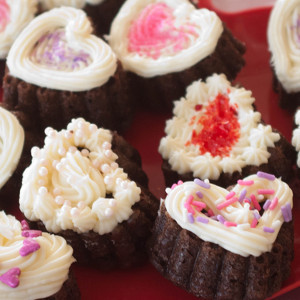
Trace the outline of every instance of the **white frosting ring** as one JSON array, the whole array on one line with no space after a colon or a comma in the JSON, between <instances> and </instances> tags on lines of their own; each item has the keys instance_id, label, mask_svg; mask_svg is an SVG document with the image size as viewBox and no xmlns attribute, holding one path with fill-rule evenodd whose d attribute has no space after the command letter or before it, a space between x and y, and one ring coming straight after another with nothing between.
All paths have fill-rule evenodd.
<instances>
[{"instance_id":1,"label":"white frosting ring","mask_svg":"<svg viewBox=\"0 0 300 300\"><path fill-rule=\"evenodd\" d=\"M41 236L34 238L40 246L40 249L26 256L20 256L19 252L23 245L24 238L21 234L21 224L13 216L7 215L2 211L0 213L0 249L1 271L0 275L13 268L19 268L21 272L19 279L19 284L15 289L0 282L0 294L3 299L43 299L57 293L61 288L64 282L68 279L69 269L71 265L75 260L72 255L73 250L66 242L64 238L43 232Z\"/></svg>"},{"instance_id":2,"label":"white frosting ring","mask_svg":"<svg viewBox=\"0 0 300 300\"><path fill-rule=\"evenodd\" d=\"M109 46L101 39L91 34L92 28L89 20L83 11L70 7L61 7L42 14L34 19L24 30L14 43L8 55L7 62L10 74L27 82L43 87L60 90L75 91L85 91L105 84L115 72L117 67L116 57ZM46 34L55 32L58 30L64 30L67 45L74 50L82 51L89 55L91 61L85 66L71 72L57 69L52 69L35 61L31 56L37 42Z\"/></svg>"},{"instance_id":3,"label":"white frosting ring","mask_svg":"<svg viewBox=\"0 0 300 300\"><path fill-rule=\"evenodd\" d=\"M95 5L101 4L101 3L105 1L106 0L39 0L42 10L49 10L56 7L65 6L69 6L80 9L84 8L86 4Z\"/></svg>"},{"instance_id":4,"label":"white frosting ring","mask_svg":"<svg viewBox=\"0 0 300 300\"><path fill-rule=\"evenodd\" d=\"M297 152L297 165L300 169L300 110L297 110L296 114L295 115L294 119L296 126L297 127L293 130L292 137L292 144Z\"/></svg>"},{"instance_id":5,"label":"white frosting ring","mask_svg":"<svg viewBox=\"0 0 300 300\"><path fill-rule=\"evenodd\" d=\"M180 71L184 70L194 65L211 54L214 51L220 36L223 31L222 23L218 16L213 12L206 9L197 9L187 0L128 0L123 5L119 11L112 24L110 33L108 37L109 43L115 53L122 64L124 69L131 71L143 77L152 77ZM132 21L136 19L144 8L149 4L164 3L173 10L174 16L178 25L189 22L193 27L197 37L189 36L190 41L188 47L173 55L161 55L157 60L150 57L142 56L134 52L128 52L128 35Z\"/></svg>"},{"instance_id":6,"label":"white frosting ring","mask_svg":"<svg viewBox=\"0 0 300 300\"><path fill-rule=\"evenodd\" d=\"M289 93L300 92L300 34L296 33L300 30L298 23L299 23L300 3L300 0L277 0L271 13L268 26L268 37L269 49L271 53L271 64L273 65L277 78L287 92Z\"/></svg>"},{"instance_id":7,"label":"white frosting ring","mask_svg":"<svg viewBox=\"0 0 300 300\"><path fill-rule=\"evenodd\" d=\"M244 89L232 87L230 83L223 74L221 75L215 74L207 78L206 82L198 81L193 82L187 89L186 96L175 102L175 106L173 111L174 117L166 122L165 131L167 135L160 140L159 151L164 159L167 159L173 170L181 174L192 172L194 177L207 178L211 180L217 180L222 172L230 173L231 174L236 171L241 172L242 168L248 165L253 165L258 166L269 161L270 154L267 149L269 147L275 147L274 143L280 139L280 135L273 132L271 126L260 124L261 116L259 112L255 112L252 105L255 99L251 96L251 92ZM225 156L214 156L209 152L201 154L198 147L194 144L186 145L187 142L191 140L193 129L197 132L202 130L195 121L191 126L191 120L195 117L197 121L206 112L205 108L216 98L218 94L228 95L230 105L237 107L237 118L240 125L240 136L237 142L233 144L229 155ZM194 107L198 105L203 105L202 111L196 111Z\"/></svg>"},{"instance_id":8,"label":"white frosting ring","mask_svg":"<svg viewBox=\"0 0 300 300\"><path fill-rule=\"evenodd\" d=\"M20 208L27 218L34 221L41 220L49 231L54 232L70 229L80 233L92 230L100 234L104 234L110 232L121 222L128 219L132 213L132 205L140 200L140 189L135 182L129 180L123 171L116 162L117 156L111 149L112 136L110 131L99 128L81 119L75 119L68 125L68 129L57 132L50 128L46 129L45 145L42 149L34 148L32 152L33 157L31 165L24 171L20 197ZM85 148L81 152L79 148ZM109 194L113 195L107 198Z\"/></svg>"},{"instance_id":9,"label":"white frosting ring","mask_svg":"<svg viewBox=\"0 0 300 300\"><path fill-rule=\"evenodd\" d=\"M218 210L217 206L225 201L225 198L229 192L221 187L211 184L209 189L204 188L193 182L189 181L167 190L168 194L164 202L167 211L172 218L183 228L192 232L204 241L215 243L227 250L242 256L258 256L263 253L271 251L273 244L284 221L280 207L289 204L292 208L293 204L293 193L287 184L278 179L271 181L267 179L260 178L256 175L252 175L244 179L246 181L254 181L254 185L248 186L237 185L232 189L238 198L243 189L247 189L246 198L253 194L257 197L258 202L261 202L257 196L257 189L271 189L275 191L273 195L268 195L265 200L268 199L278 198L278 205L273 209L265 210L258 222L256 228L251 228L251 223L253 219L254 210L250 210L249 205L238 201L222 210ZM190 194L196 199L206 204L206 210L211 209L215 216L219 215L223 216L226 221L236 223L238 226L231 226L227 227L219 221L208 217L202 212L196 212L194 219L194 223L189 222L187 216L187 210L185 206L185 202ZM199 217L208 220L208 223L202 223L195 220ZM272 228L275 231L272 233L264 231L264 227ZM203 199L199 199L196 194L199 190L203 195Z\"/></svg>"},{"instance_id":10,"label":"white frosting ring","mask_svg":"<svg viewBox=\"0 0 300 300\"><path fill-rule=\"evenodd\" d=\"M22 0L21 2L18 0L5 0L9 8L9 19L7 24L2 32L0 32L0 59L6 58L10 48L17 37L28 23L33 19L35 14L37 10L37 0Z\"/></svg>"},{"instance_id":11,"label":"white frosting ring","mask_svg":"<svg viewBox=\"0 0 300 300\"><path fill-rule=\"evenodd\" d=\"M0 168L1 172L0 179L0 189L5 184L12 175L16 168L19 162L22 153L24 142L24 131L22 127L17 119L13 114L6 110L0 107Z\"/></svg>"}]
</instances>

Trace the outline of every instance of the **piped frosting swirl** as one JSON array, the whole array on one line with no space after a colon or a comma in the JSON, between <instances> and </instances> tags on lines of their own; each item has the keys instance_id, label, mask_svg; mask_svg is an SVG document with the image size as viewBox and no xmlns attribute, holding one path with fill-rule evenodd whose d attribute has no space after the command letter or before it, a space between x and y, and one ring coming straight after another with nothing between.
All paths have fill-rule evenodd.
<instances>
[{"instance_id":1,"label":"piped frosting swirl","mask_svg":"<svg viewBox=\"0 0 300 300\"><path fill-rule=\"evenodd\" d=\"M39 0L42 10L50 10L50 9L62 6L69 6L80 9L84 8L87 4L93 5L97 5L107 0Z\"/></svg>"}]
</instances>

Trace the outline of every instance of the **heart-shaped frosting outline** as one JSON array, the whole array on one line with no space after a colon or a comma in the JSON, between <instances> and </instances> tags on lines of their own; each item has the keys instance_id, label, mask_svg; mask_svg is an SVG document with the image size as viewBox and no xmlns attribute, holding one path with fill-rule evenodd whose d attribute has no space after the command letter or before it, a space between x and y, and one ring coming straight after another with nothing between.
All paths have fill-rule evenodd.
<instances>
[{"instance_id":1,"label":"heart-shaped frosting outline","mask_svg":"<svg viewBox=\"0 0 300 300\"><path fill-rule=\"evenodd\" d=\"M115 72L117 67L117 63L115 55L107 44L101 39L92 34L92 26L86 14L81 10L70 7L63 7L59 8L55 8L38 16L25 28L16 40L9 52L7 59L7 64L11 75L22 79L27 82L43 87L61 90L74 91L84 91L101 86L106 83ZM92 62L87 66L81 69L71 72L50 69L45 66L34 63L30 58L31 53L37 41L47 33L52 32L61 28L65 28L66 38L69 46L75 49L81 50L90 55Z\"/></svg>"}]
</instances>

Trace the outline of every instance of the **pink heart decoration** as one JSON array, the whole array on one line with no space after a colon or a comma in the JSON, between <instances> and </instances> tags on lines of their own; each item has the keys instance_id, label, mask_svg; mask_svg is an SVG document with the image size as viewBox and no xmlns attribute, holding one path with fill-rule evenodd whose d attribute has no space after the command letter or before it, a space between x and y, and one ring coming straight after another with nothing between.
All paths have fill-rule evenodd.
<instances>
[{"instance_id":1,"label":"pink heart decoration","mask_svg":"<svg viewBox=\"0 0 300 300\"><path fill-rule=\"evenodd\" d=\"M22 230L29 230L30 229L28 224L26 220L22 220L21 222Z\"/></svg>"},{"instance_id":2,"label":"pink heart decoration","mask_svg":"<svg viewBox=\"0 0 300 300\"><path fill-rule=\"evenodd\" d=\"M20 250L19 252L22 257L26 256L40 249L40 247L39 243L31 238L28 238L23 241L23 246Z\"/></svg>"},{"instance_id":3,"label":"pink heart decoration","mask_svg":"<svg viewBox=\"0 0 300 300\"><path fill-rule=\"evenodd\" d=\"M42 235L42 231L38 230L23 230L22 232L22 236L24 237L28 237L27 238L29 237L32 238L37 237Z\"/></svg>"},{"instance_id":4,"label":"pink heart decoration","mask_svg":"<svg viewBox=\"0 0 300 300\"><path fill-rule=\"evenodd\" d=\"M13 288L16 288L19 284L19 276L21 272L22 271L18 268L16 267L9 270L5 273L0 276L0 281L9 286Z\"/></svg>"}]
</instances>

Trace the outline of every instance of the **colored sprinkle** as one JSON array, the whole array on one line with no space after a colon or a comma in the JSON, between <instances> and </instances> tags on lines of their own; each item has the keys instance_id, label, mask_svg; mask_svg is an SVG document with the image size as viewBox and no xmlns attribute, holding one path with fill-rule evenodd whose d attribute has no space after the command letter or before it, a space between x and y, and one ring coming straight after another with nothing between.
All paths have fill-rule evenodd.
<instances>
[{"instance_id":1,"label":"colored sprinkle","mask_svg":"<svg viewBox=\"0 0 300 300\"><path fill-rule=\"evenodd\" d=\"M226 221L224 217L221 215L217 215L217 217L218 221L222 224L224 224L225 220Z\"/></svg>"},{"instance_id":2,"label":"colored sprinkle","mask_svg":"<svg viewBox=\"0 0 300 300\"><path fill-rule=\"evenodd\" d=\"M184 184L183 183L183 181L181 180L179 180L177 184L178 185Z\"/></svg>"},{"instance_id":3,"label":"colored sprinkle","mask_svg":"<svg viewBox=\"0 0 300 300\"><path fill-rule=\"evenodd\" d=\"M19 252L22 257L26 256L40 249L40 247L39 243L31 238L26 238L23 242L23 246L20 250Z\"/></svg>"},{"instance_id":4,"label":"colored sprinkle","mask_svg":"<svg viewBox=\"0 0 300 300\"><path fill-rule=\"evenodd\" d=\"M238 225L234 222L225 221L224 224L226 227L235 227Z\"/></svg>"},{"instance_id":5,"label":"colored sprinkle","mask_svg":"<svg viewBox=\"0 0 300 300\"><path fill-rule=\"evenodd\" d=\"M255 212L253 213L255 218L258 220L262 217L260 215L257 211L253 211Z\"/></svg>"},{"instance_id":6,"label":"colored sprinkle","mask_svg":"<svg viewBox=\"0 0 300 300\"><path fill-rule=\"evenodd\" d=\"M225 199L228 200L233 197L234 197L236 193L233 191L232 191L226 195Z\"/></svg>"},{"instance_id":7,"label":"colored sprinkle","mask_svg":"<svg viewBox=\"0 0 300 300\"><path fill-rule=\"evenodd\" d=\"M267 173L259 171L258 171L257 174L258 177L266 179L272 181L273 181L277 178L272 174Z\"/></svg>"},{"instance_id":8,"label":"colored sprinkle","mask_svg":"<svg viewBox=\"0 0 300 300\"><path fill-rule=\"evenodd\" d=\"M275 191L271 189L258 189L257 193L263 195L271 195L275 193Z\"/></svg>"},{"instance_id":9,"label":"colored sprinkle","mask_svg":"<svg viewBox=\"0 0 300 300\"><path fill-rule=\"evenodd\" d=\"M278 202L278 198L276 196L271 202L270 206L269 207L270 210L272 210L277 206Z\"/></svg>"},{"instance_id":10,"label":"colored sprinkle","mask_svg":"<svg viewBox=\"0 0 300 300\"><path fill-rule=\"evenodd\" d=\"M249 203L247 204L251 205L251 200L249 198L245 198L247 199L244 199L244 203Z\"/></svg>"},{"instance_id":11,"label":"colored sprinkle","mask_svg":"<svg viewBox=\"0 0 300 300\"><path fill-rule=\"evenodd\" d=\"M292 219L292 215L291 206L288 202L287 204L281 207L282 214L285 222L290 222Z\"/></svg>"},{"instance_id":12,"label":"colored sprinkle","mask_svg":"<svg viewBox=\"0 0 300 300\"><path fill-rule=\"evenodd\" d=\"M241 203L244 199L246 195L247 191L246 189L243 189L241 193L240 194L238 201Z\"/></svg>"},{"instance_id":13,"label":"colored sprinkle","mask_svg":"<svg viewBox=\"0 0 300 300\"><path fill-rule=\"evenodd\" d=\"M203 193L201 191L197 191L196 194L198 197L198 198L202 199L203 197Z\"/></svg>"},{"instance_id":14,"label":"colored sprinkle","mask_svg":"<svg viewBox=\"0 0 300 300\"><path fill-rule=\"evenodd\" d=\"M210 218L213 220L218 221L217 215L216 217L215 215Z\"/></svg>"},{"instance_id":15,"label":"colored sprinkle","mask_svg":"<svg viewBox=\"0 0 300 300\"><path fill-rule=\"evenodd\" d=\"M270 233L274 233L275 230L269 227L264 226L263 229L264 232Z\"/></svg>"},{"instance_id":16,"label":"colored sprinkle","mask_svg":"<svg viewBox=\"0 0 300 300\"><path fill-rule=\"evenodd\" d=\"M194 198L191 194L190 197L189 195L186 201L185 200L184 206L187 210L188 212L194 215L195 213L195 212L191 206L191 202L192 202Z\"/></svg>"},{"instance_id":17,"label":"colored sprinkle","mask_svg":"<svg viewBox=\"0 0 300 300\"><path fill-rule=\"evenodd\" d=\"M194 218L192 213L188 213L187 216L189 223L193 223L192 224L194 223Z\"/></svg>"},{"instance_id":18,"label":"colored sprinkle","mask_svg":"<svg viewBox=\"0 0 300 300\"><path fill-rule=\"evenodd\" d=\"M206 206L207 205L203 202L197 201L193 201L192 200L191 205L193 205L197 207L201 210L205 208Z\"/></svg>"},{"instance_id":19,"label":"colored sprinkle","mask_svg":"<svg viewBox=\"0 0 300 300\"><path fill-rule=\"evenodd\" d=\"M243 180L238 180L238 184L242 186L250 186L254 184L254 181L252 180L247 181Z\"/></svg>"},{"instance_id":20,"label":"colored sprinkle","mask_svg":"<svg viewBox=\"0 0 300 300\"><path fill-rule=\"evenodd\" d=\"M38 230L23 230L21 234L24 237L37 237L42 235L42 231Z\"/></svg>"},{"instance_id":21,"label":"colored sprinkle","mask_svg":"<svg viewBox=\"0 0 300 300\"><path fill-rule=\"evenodd\" d=\"M26 220L22 220L21 223L22 230L29 230L30 229L28 224Z\"/></svg>"},{"instance_id":22,"label":"colored sprinkle","mask_svg":"<svg viewBox=\"0 0 300 300\"><path fill-rule=\"evenodd\" d=\"M0 276L0 281L5 284L12 288L16 288L19 284L19 277L21 273L21 272L20 268L15 267L10 269L6 272Z\"/></svg>"},{"instance_id":23,"label":"colored sprinkle","mask_svg":"<svg viewBox=\"0 0 300 300\"><path fill-rule=\"evenodd\" d=\"M263 206L264 211L265 210L268 210L270 205L271 205L271 200L268 199Z\"/></svg>"},{"instance_id":24,"label":"colored sprinkle","mask_svg":"<svg viewBox=\"0 0 300 300\"><path fill-rule=\"evenodd\" d=\"M252 195L250 197L255 209L257 209L259 212L261 209L261 207L258 202L254 194L250 194Z\"/></svg>"},{"instance_id":25,"label":"colored sprinkle","mask_svg":"<svg viewBox=\"0 0 300 300\"><path fill-rule=\"evenodd\" d=\"M236 197L232 197L232 198L226 201L225 201L222 203L218 205L217 204L217 209L220 210L227 207L232 204L238 201L238 198Z\"/></svg>"},{"instance_id":26,"label":"colored sprinkle","mask_svg":"<svg viewBox=\"0 0 300 300\"><path fill-rule=\"evenodd\" d=\"M249 227L254 228L257 226L258 220L255 218L254 218L251 223L251 226Z\"/></svg>"},{"instance_id":27,"label":"colored sprinkle","mask_svg":"<svg viewBox=\"0 0 300 300\"><path fill-rule=\"evenodd\" d=\"M207 218L202 217L198 216L196 219L197 222L199 222L207 224L209 221L209 219Z\"/></svg>"},{"instance_id":28,"label":"colored sprinkle","mask_svg":"<svg viewBox=\"0 0 300 300\"><path fill-rule=\"evenodd\" d=\"M208 213L209 218L210 217L214 216L214 213L211 208L210 210L209 208Z\"/></svg>"},{"instance_id":29,"label":"colored sprinkle","mask_svg":"<svg viewBox=\"0 0 300 300\"><path fill-rule=\"evenodd\" d=\"M178 185L174 183L171 187L171 189L173 189Z\"/></svg>"},{"instance_id":30,"label":"colored sprinkle","mask_svg":"<svg viewBox=\"0 0 300 300\"><path fill-rule=\"evenodd\" d=\"M194 178L194 183L195 183L200 186L206 189L210 189L210 185L209 183L205 183L205 182L197 178L195 180Z\"/></svg>"}]
</instances>

